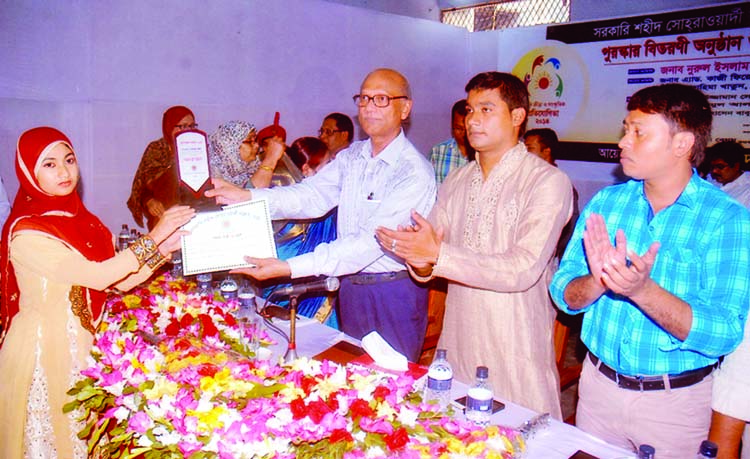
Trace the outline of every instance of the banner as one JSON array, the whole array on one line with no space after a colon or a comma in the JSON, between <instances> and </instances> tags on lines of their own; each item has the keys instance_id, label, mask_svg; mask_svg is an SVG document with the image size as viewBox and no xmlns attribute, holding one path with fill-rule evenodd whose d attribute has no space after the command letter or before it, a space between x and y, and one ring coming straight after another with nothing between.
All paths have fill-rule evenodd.
<instances>
[{"instance_id":1,"label":"banner","mask_svg":"<svg viewBox=\"0 0 750 459\"><path fill-rule=\"evenodd\" d=\"M537 35L536 40L522 40L500 36L500 62L508 61L507 44L527 43L512 64L512 72L527 83L531 98L528 128L547 127L554 129L563 142L557 158L601 162L619 162L619 150L617 143L622 133L622 121L625 116L628 97L641 88L663 83L680 83L694 86L707 95L714 114L713 141L736 140L750 148L750 2L673 12L546 27L546 35L543 39L534 31L527 31L525 35Z\"/></svg>"}]
</instances>

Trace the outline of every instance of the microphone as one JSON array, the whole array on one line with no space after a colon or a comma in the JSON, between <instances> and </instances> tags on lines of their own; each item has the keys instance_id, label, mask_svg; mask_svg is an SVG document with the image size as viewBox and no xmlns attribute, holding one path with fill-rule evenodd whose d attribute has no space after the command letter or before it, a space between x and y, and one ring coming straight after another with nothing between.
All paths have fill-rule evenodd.
<instances>
[{"instance_id":1,"label":"microphone","mask_svg":"<svg viewBox=\"0 0 750 459\"><path fill-rule=\"evenodd\" d=\"M278 289L274 291L272 296L300 296L307 293L318 292L334 292L338 290L340 286L340 280L336 277L327 277L327 278L306 283L302 283Z\"/></svg>"}]
</instances>

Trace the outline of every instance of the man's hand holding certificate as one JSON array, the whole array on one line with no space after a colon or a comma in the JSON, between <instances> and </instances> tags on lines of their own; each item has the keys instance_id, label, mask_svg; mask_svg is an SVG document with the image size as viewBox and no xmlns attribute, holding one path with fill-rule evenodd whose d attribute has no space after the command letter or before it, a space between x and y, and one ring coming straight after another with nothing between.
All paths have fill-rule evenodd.
<instances>
[{"instance_id":1,"label":"man's hand holding certificate","mask_svg":"<svg viewBox=\"0 0 750 459\"><path fill-rule=\"evenodd\" d=\"M219 211L199 213L183 228L191 233L182 238L184 274L189 275L200 273L250 267L255 265L248 262L245 257L264 258L276 258L276 250L267 202L262 200L248 201L228 206Z\"/></svg>"}]
</instances>

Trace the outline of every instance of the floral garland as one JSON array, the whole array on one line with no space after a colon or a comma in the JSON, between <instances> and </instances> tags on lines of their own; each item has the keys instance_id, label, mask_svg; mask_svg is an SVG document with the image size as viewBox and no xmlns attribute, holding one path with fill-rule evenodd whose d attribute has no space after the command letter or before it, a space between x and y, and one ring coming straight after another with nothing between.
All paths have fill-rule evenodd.
<instances>
[{"instance_id":1,"label":"floral garland","mask_svg":"<svg viewBox=\"0 0 750 459\"><path fill-rule=\"evenodd\" d=\"M171 280L168 274L126 296L111 298L107 304L108 316L95 336L91 366L82 372L82 378L68 393L75 399L65 406L65 412L75 411L85 424L78 436L88 442L89 455L116 458L321 458L458 458L471 457L504 459L516 457L526 448L521 435L515 430L494 426L483 428L435 411L435 405L423 403L410 376L386 374L355 365L344 367L332 362L301 358L286 367L244 353L242 332L232 314L238 310L237 302L197 295L194 283ZM267 335L262 334L262 346L272 343Z\"/></svg>"}]
</instances>

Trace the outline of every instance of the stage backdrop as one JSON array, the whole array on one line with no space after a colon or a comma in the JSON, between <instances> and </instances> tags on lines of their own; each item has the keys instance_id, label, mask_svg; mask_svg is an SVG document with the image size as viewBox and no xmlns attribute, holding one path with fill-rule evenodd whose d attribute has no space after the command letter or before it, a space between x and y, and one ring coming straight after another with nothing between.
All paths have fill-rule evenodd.
<instances>
[{"instance_id":1,"label":"stage backdrop","mask_svg":"<svg viewBox=\"0 0 750 459\"><path fill-rule=\"evenodd\" d=\"M528 128L549 127L556 131L563 142L558 155L563 160L609 163L611 166L562 161L560 166L571 175L582 193L583 203L604 184L626 179L620 174L618 141L621 135L628 97L643 87L672 82L693 85L705 93L711 102L714 116L713 140L737 140L750 148L750 3L745 2L718 6L597 21L503 31L498 38L498 59L500 69L511 72L528 82L531 99Z\"/></svg>"}]
</instances>

